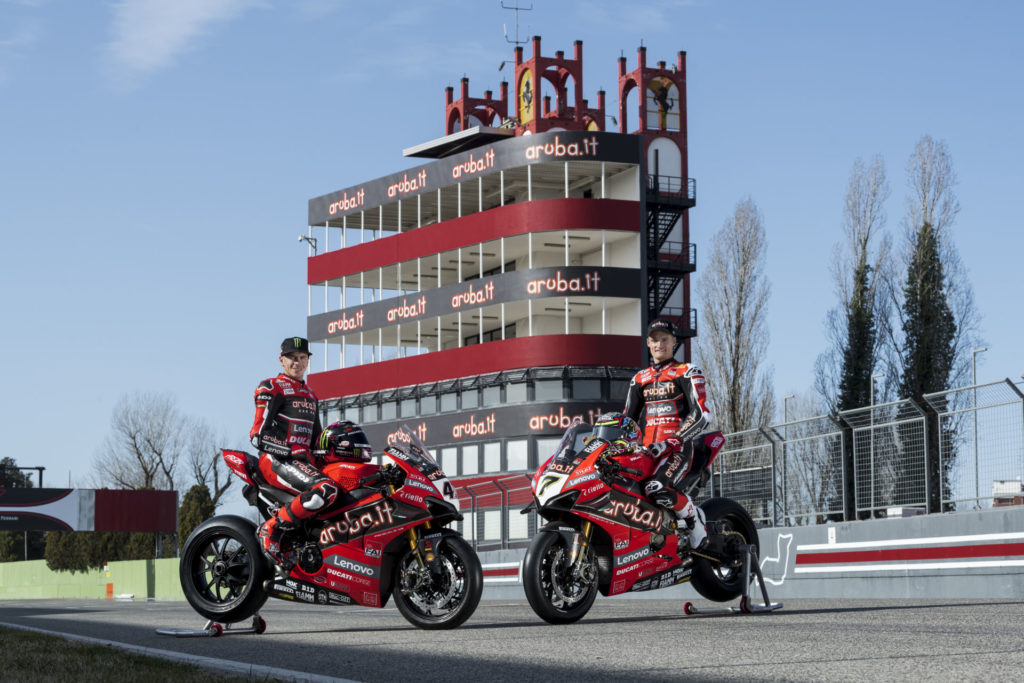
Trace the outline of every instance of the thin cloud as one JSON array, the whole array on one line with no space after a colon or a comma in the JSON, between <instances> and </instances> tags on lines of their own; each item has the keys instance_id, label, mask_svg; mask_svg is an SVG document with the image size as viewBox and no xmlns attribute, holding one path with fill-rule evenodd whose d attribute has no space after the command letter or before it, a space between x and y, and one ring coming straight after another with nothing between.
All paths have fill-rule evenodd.
<instances>
[{"instance_id":1,"label":"thin cloud","mask_svg":"<svg viewBox=\"0 0 1024 683\"><path fill-rule=\"evenodd\" d=\"M108 55L114 70L113 75L124 84L131 85L147 75L172 65L177 58L194 46L213 24L232 20L251 8L266 4L260 0L120 0L113 5L112 39L108 46Z\"/></svg>"},{"instance_id":2,"label":"thin cloud","mask_svg":"<svg viewBox=\"0 0 1024 683\"><path fill-rule=\"evenodd\" d=\"M13 32L6 34L0 34L0 83L4 83L10 80L15 69L15 64L21 61L22 57L38 39L38 32L33 22L27 22L15 27Z\"/></svg>"}]
</instances>

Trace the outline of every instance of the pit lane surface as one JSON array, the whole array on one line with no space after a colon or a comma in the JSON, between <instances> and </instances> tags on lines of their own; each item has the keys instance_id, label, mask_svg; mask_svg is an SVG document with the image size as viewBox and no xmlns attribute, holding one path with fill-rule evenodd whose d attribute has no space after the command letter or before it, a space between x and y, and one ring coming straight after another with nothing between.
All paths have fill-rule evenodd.
<instances>
[{"instance_id":1,"label":"pit lane surface","mask_svg":"<svg viewBox=\"0 0 1024 683\"><path fill-rule=\"evenodd\" d=\"M184 602L129 602L81 600L0 601L0 623L71 634L183 655L288 670L294 674L253 670L253 680L335 677L362 681L473 680L494 681L751 680L1017 680L1024 669L1024 597L1004 600L858 601L789 600L781 610L770 614L718 616L682 616L680 601L598 599L588 616L572 626L551 626L537 618L525 601L484 601L467 623L453 631L424 631L411 627L395 609L312 607L270 600L261 612L269 627L263 635L240 634L211 638L177 638L155 634L156 628L200 628L205 622Z\"/></svg>"}]
</instances>

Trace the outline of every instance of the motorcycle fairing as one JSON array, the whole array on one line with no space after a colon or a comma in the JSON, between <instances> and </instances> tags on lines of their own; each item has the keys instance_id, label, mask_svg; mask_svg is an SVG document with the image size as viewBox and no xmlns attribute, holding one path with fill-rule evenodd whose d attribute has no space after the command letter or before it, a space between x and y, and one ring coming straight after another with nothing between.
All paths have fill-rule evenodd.
<instances>
[{"instance_id":1,"label":"motorcycle fairing","mask_svg":"<svg viewBox=\"0 0 1024 683\"><path fill-rule=\"evenodd\" d=\"M348 594L292 578L277 578L266 588L269 596L277 598L327 606L352 605L353 599Z\"/></svg>"}]
</instances>

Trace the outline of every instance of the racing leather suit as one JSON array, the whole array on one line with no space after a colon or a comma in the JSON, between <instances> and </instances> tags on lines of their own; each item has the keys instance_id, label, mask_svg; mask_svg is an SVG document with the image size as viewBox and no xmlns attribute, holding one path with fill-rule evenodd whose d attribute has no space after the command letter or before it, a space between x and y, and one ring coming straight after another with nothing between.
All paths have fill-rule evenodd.
<instances>
[{"instance_id":1,"label":"racing leather suit","mask_svg":"<svg viewBox=\"0 0 1024 683\"><path fill-rule=\"evenodd\" d=\"M294 379L283 373L259 383L254 396L256 411L250 437L252 444L260 450L260 471L271 485L299 494L287 506L283 506L265 525L268 535L276 531L276 544L281 532L294 527L297 521L313 517L323 508L334 502L339 494L339 487L314 464L311 446L321 431L317 397L304 381Z\"/></svg>"},{"instance_id":2,"label":"racing leather suit","mask_svg":"<svg viewBox=\"0 0 1024 683\"><path fill-rule=\"evenodd\" d=\"M705 378L699 368L670 359L640 371L633 377L628 391L623 414L639 422L640 414L644 413L643 443L658 462L654 474L645 486L645 492L652 501L678 511L685 511L690 502L688 497L678 490L678 485L690 471L693 464L693 439L710 421L712 416L706 405Z\"/></svg>"}]
</instances>

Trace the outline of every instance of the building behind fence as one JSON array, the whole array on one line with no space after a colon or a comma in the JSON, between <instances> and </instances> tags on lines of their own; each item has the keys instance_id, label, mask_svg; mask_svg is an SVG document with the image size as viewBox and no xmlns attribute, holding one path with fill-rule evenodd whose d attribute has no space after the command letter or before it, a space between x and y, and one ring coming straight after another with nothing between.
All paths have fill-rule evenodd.
<instances>
[{"instance_id":1,"label":"building behind fence","mask_svg":"<svg viewBox=\"0 0 1024 683\"><path fill-rule=\"evenodd\" d=\"M722 495L740 501L760 526L792 526L975 509L1024 504L1024 392L1008 379L925 395L922 404L906 399L841 412L830 416L816 416L726 435L726 444L713 465L713 476L699 499ZM465 517L460 529L480 550L524 547L538 526L535 511L523 516L520 511L531 499L529 473L509 473L497 478L484 477L457 481Z\"/></svg>"}]
</instances>

